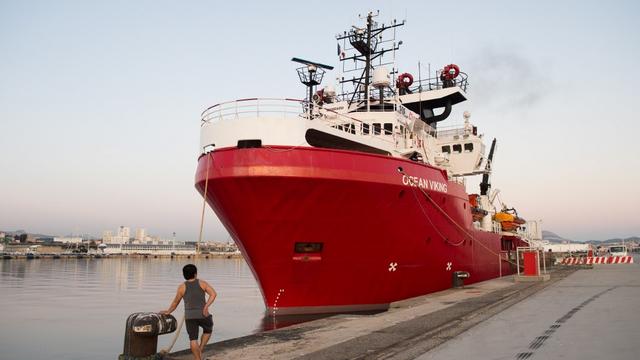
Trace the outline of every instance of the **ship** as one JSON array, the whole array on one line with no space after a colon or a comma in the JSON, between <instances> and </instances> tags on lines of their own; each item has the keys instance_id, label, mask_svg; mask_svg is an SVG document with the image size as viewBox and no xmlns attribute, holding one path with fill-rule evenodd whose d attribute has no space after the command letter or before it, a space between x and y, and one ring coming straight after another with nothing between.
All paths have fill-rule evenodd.
<instances>
[{"instance_id":1,"label":"ship","mask_svg":"<svg viewBox=\"0 0 640 360\"><path fill-rule=\"evenodd\" d=\"M384 311L393 302L451 288L457 275L463 277L467 285L516 272L516 247L528 245L529 224L502 203L490 180L496 140L492 140L488 155L483 136L464 111L462 125L444 126L439 124L451 115L453 107L467 100L468 75L453 63L423 75L399 70L395 60L403 43L395 38L405 21L393 20L386 24L377 21L379 13L370 12L361 18L363 24L338 34L336 82L322 87L323 76L335 67L295 57L297 75L304 86L304 99L246 98L215 104L202 111L198 164L194 184L238 246L261 290L268 315ZM479 192L467 191L467 178L481 177Z\"/></svg>"}]
</instances>

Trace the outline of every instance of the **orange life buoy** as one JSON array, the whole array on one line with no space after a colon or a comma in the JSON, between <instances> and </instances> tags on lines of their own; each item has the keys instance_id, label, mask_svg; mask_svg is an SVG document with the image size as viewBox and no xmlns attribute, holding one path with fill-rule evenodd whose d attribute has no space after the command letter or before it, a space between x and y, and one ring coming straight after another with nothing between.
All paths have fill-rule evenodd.
<instances>
[{"instance_id":1,"label":"orange life buoy","mask_svg":"<svg viewBox=\"0 0 640 360\"><path fill-rule=\"evenodd\" d=\"M457 77L460 73L460 71L459 67L455 64L450 64L445 66L442 72L443 77L448 80L452 80Z\"/></svg>"},{"instance_id":2,"label":"orange life buoy","mask_svg":"<svg viewBox=\"0 0 640 360\"><path fill-rule=\"evenodd\" d=\"M478 199L479 195L477 194L470 194L469 197L469 202L472 207L478 207L479 205Z\"/></svg>"},{"instance_id":3,"label":"orange life buoy","mask_svg":"<svg viewBox=\"0 0 640 360\"><path fill-rule=\"evenodd\" d=\"M397 80L397 84L396 84L398 88L407 88L411 85L413 84L413 76L409 73L404 73L400 75L399 76Z\"/></svg>"}]
</instances>

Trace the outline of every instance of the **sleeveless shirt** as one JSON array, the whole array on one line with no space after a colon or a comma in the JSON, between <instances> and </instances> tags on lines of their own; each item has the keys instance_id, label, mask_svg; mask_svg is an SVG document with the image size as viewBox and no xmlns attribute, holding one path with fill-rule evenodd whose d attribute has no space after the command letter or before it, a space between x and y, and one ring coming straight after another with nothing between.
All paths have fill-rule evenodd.
<instances>
[{"instance_id":1,"label":"sleeveless shirt","mask_svg":"<svg viewBox=\"0 0 640 360\"><path fill-rule=\"evenodd\" d=\"M198 279L192 282L188 281L184 282L186 287L184 297L183 295L185 310L185 319L199 319L204 318L203 311L205 304L205 291L201 287Z\"/></svg>"}]
</instances>

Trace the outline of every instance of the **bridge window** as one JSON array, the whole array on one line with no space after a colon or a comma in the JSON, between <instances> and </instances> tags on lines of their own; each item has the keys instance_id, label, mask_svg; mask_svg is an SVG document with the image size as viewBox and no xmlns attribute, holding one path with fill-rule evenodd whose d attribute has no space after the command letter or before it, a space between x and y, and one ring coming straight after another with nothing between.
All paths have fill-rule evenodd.
<instances>
[{"instance_id":1,"label":"bridge window","mask_svg":"<svg viewBox=\"0 0 640 360\"><path fill-rule=\"evenodd\" d=\"M373 134L376 135L380 135L381 133L381 123L373 123Z\"/></svg>"},{"instance_id":2,"label":"bridge window","mask_svg":"<svg viewBox=\"0 0 640 360\"><path fill-rule=\"evenodd\" d=\"M362 132L364 135L368 135L370 131L370 125L367 123L362 123Z\"/></svg>"},{"instance_id":3,"label":"bridge window","mask_svg":"<svg viewBox=\"0 0 640 360\"><path fill-rule=\"evenodd\" d=\"M450 155L451 151L451 148L448 144L447 146L442 146L442 152L445 153L449 153Z\"/></svg>"},{"instance_id":4,"label":"bridge window","mask_svg":"<svg viewBox=\"0 0 640 360\"><path fill-rule=\"evenodd\" d=\"M461 153L462 151L462 145L460 144L457 144L453 145L453 152L456 153Z\"/></svg>"},{"instance_id":5,"label":"bridge window","mask_svg":"<svg viewBox=\"0 0 640 360\"><path fill-rule=\"evenodd\" d=\"M393 124L391 123L385 123L384 126L384 134L387 135L391 135L393 132Z\"/></svg>"},{"instance_id":6,"label":"bridge window","mask_svg":"<svg viewBox=\"0 0 640 360\"><path fill-rule=\"evenodd\" d=\"M464 144L464 151L467 152L472 152L473 150L473 144L471 143L468 143Z\"/></svg>"},{"instance_id":7,"label":"bridge window","mask_svg":"<svg viewBox=\"0 0 640 360\"><path fill-rule=\"evenodd\" d=\"M355 134L355 124L351 123L345 125L345 131L346 131L352 134Z\"/></svg>"}]
</instances>

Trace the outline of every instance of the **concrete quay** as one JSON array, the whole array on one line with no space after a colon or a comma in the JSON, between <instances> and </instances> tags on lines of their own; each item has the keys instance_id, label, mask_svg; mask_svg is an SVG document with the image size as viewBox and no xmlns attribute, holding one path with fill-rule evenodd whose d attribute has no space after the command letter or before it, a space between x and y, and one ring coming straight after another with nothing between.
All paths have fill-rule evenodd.
<instances>
[{"instance_id":1,"label":"concrete quay","mask_svg":"<svg viewBox=\"0 0 640 360\"><path fill-rule=\"evenodd\" d=\"M553 285L500 313L430 352L416 358L422 360L461 359L473 354L472 359L568 359L595 360L640 359L640 266L635 255L634 264L595 264L592 270L580 270Z\"/></svg>"},{"instance_id":2,"label":"concrete quay","mask_svg":"<svg viewBox=\"0 0 640 360\"><path fill-rule=\"evenodd\" d=\"M204 357L208 359L413 359L428 355L450 340L517 303L544 289L554 288L571 277L579 268L559 268L551 273L551 280L546 282L515 282L513 276L505 277L470 285L460 289L453 289L393 303L389 311L373 315L338 315L292 326L211 344L205 348ZM168 355L167 359L191 359L190 350L185 350ZM509 336L510 326L506 324L504 342L513 342L513 336ZM443 358L447 359L468 357L476 352L468 348L464 355ZM592 274L592 269L578 271ZM486 346L475 342L475 346Z\"/></svg>"}]
</instances>

